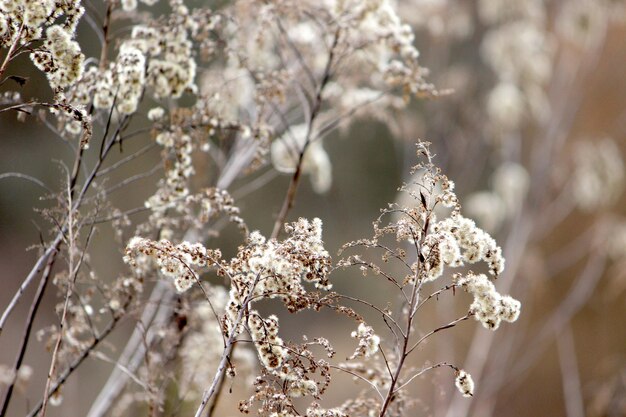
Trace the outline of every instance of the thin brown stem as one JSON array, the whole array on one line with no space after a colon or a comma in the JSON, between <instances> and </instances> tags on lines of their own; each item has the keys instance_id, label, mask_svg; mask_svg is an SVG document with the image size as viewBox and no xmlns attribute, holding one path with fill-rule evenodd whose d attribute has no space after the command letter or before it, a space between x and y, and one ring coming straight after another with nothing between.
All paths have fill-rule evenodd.
<instances>
[{"instance_id":1,"label":"thin brown stem","mask_svg":"<svg viewBox=\"0 0 626 417\"><path fill-rule=\"evenodd\" d=\"M272 233L270 238L276 238L279 236L281 228L287 216L289 211L293 206L299 182L302 172L302 163L304 154L308 146L306 143L299 157L299 161L297 165L296 170L290 181L289 187L279 213L276 219Z\"/></svg>"},{"instance_id":2,"label":"thin brown stem","mask_svg":"<svg viewBox=\"0 0 626 417\"><path fill-rule=\"evenodd\" d=\"M333 44L330 50L328 58L324 72L316 94L315 101L311 109L311 113L308 118L308 123L307 132L303 146L300 152L295 172L290 181L289 187L280 211L276 219L271 236L271 238L277 238L290 210L293 206L297 190L302 173L302 165L306 151L312 139L313 129L315 121L321 109L322 103L322 94L331 77L335 54L335 50L339 40L339 30L336 31Z\"/></svg>"},{"instance_id":3,"label":"thin brown stem","mask_svg":"<svg viewBox=\"0 0 626 417\"><path fill-rule=\"evenodd\" d=\"M220 391L227 367L230 362L230 357L234 347L239 327L242 321L247 308L246 307L250 301L255 288L258 282L260 275L257 275L249 290L248 294L242 304L234 323L232 323L232 327L230 332L215 375L213 380L208 389L204 391L202 400L195 414L195 417L200 417L211 399L215 401L214 397L218 391Z\"/></svg>"},{"instance_id":4,"label":"thin brown stem","mask_svg":"<svg viewBox=\"0 0 626 417\"><path fill-rule=\"evenodd\" d=\"M147 208L144 206L140 206L117 214L113 214L109 216L94 219L86 222L81 225L84 226L89 226L97 224L105 223L116 220L121 218L139 213L145 212L151 210L151 208Z\"/></svg>"},{"instance_id":5,"label":"thin brown stem","mask_svg":"<svg viewBox=\"0 0 626 417\"><path fill-rule=\"evenodd\" d=\"M153 328L158 328L160 324L169 321L174 307L171 303L175 293L167 282L160 280L156 284L144 308L131 336L117 361L122 366L132 372L136 372L146 353L147 347L151 346L157 335ZM104 416L120 395L130 377L118 367L116 367L93 403L89 411L86 415L90 417L100 417ZM147 329L147 334L143 334L144 329ZM134 312L128 312L133 317Z\"/></svg>"},{"instance_id":6,"label":"thin brown stem","mask_svg":"<svg viewBox=\"0 0 626 417\"><path fill-rule=\"evenodd\" d=\"M113 319L102 332L93 339L89 346L86 347L80 355L70 365L67 369L56 381L50 388L48 392L47 391L48 396L52 395L58 391L71 375L82 363L86 358L90 356L90 352L96 348L114 329L123 316L124 315L116 315ZM43 400L33 409L29 413L27 417L34 417L41 411L43 404ZM129 305L130 299L124 304L124 309Z\"/></svg>"},{"instance_id":7,"label":"thin brown stem","mask_svg":"<svg viewBox=\"0 0 626 417\"><path fill-rule=\"evenodd\" d=\"M472 316L469 312L468 314L453 321L445 325L439 327L424 335L408 350L407 354L409 354L415 349L424 341L428 338L436 333L441 331L455 326L459 323L466 320Z\"/></svg>"},{"instance_id":8,"label":"thin brown stem","mask_svg":"<svg viewBox=\"0 0 626 417\"><path fill-rule=\"evenodd\" d=\"M113 193L113 192L123 188L132 183L149 177L153 175L164 168L160 165L157 165L147 171L129 177L117 183L104 191L105 195L108 196Z\"/></svg>"},{"instance_id":9,"label":"thin brown stem","mask_svg":"<svg viewBox=\"0 0 626 417\"><path fill-rule=\"evenodd\" d=\"M405 382L401 385L396 388L396 392L397 392L409 385L414 379L420 376L424 373L428 371L433 370L437 368L445 366L449 367L457 372L460 370L455 366L446 362L441 362L424 368L412 376Z\"/></svg>"},{"instance_id":10,"label":"thin brown stem","mask_svg":"<svg viewBox=\"0 0 626 417\"><path fill-rule=\"evenodd\" d=\"M18 31L16 34L14 39L7 53L7 54L0 67L0 77L1 79L9 63L13 57L13 53L14 53L19 44L19 40L23 31L24 27L23 21Z\"/></svg>"},{"instance_id":11,"label":"thin brown stem","mask_svg":"<svg viewBox=\"0 0 626 417\"><path fill-rule=\"evenodd\" d=\"M75 226L73 204L72 204L74 184L70 181L68 185L67 193L68 197L67 207L69 208L67 222L68 230L66 243L68 250L69 266L68 264L69 278L65 298L63 310L59 327L59 331L53 351L51 362L46 382L41 413L41 417L45 417L49 397L48 393L51 385L56 366L57 358L63 338L70 298L74 289L74 285L78 274L78 267L75 267L74 262L75 243L76 239L75 232ZM77 175L76 170L72 177L74 180ZM81 159L79 155L76 159Z\"/></svg>"},{"instance_id":12,"label":"thin brown stem","mask_svg":"<svg viewBox=\"0 0 626 417\"><path fill-rule=\"evenodd\" d=\"M375 390L381 399L383 399L384 398L382 394L376 385L361 375L355 372L348 369L333 365L329 365L329 368L338 370L348 374L356 378L361 380L366 383L373 389Z\"/></svg>"},{"instance_id":13,"label":"thin brown stem","mask_svg":"<svg viewBox=\"0 0 626 417\"><path fill-rule=\"evenodd\" d=\"M409 313L400 351L398 363L392 376L389 388L387 394L380 410L379 417L384 417L395 395L395 390L401 375L405 361L408 356L407 351L413 324L414 315L410 313L413 312L416 304L419 298L418 296L420 287L420 284L416 283L413 285L413 289L408 309Z\"/></svg>"},{"instance_id":14,"label":"thin brown stem","mask_svg":"<svg viewBox=\"0 0 626 417\"><path fill-rule=\"evenodd\" d=\"M446 291L453 289L451 290L456 291L454 290L460 286L456 284L452 284L445 286L434 292L425 298L420 302L416 308L417 312L425 303L433 298L437 298L438 300L438 296Z\"/></svg>"},{"instance_id":15,"label":"thin brown stem","mask_svg":"<svg viewBox=\"0 0 626 417\"><path fill-rule=\"evenodd\" d=\"M20 286L0 318L0 335L9 316L16 306L29 285L38 275L43 269L45 264L53 253L57 252L63 239L63 233L59 232L55 239L45 252L39 258L29 273Z\"/></svg>"},{"instance_id":16,"label":"thin brown stem","mask_svg":"<svg viewBox=\"0 0 626 417\"><path fill-rule=\"evenodd\" d=\"M99 67L100 70L104 70L106 67L107 56L109 39L109 32L111 15L114 2L115 1L109 0L107 6L106 12L104 18L102 30L103 34L103 43L100 56Z\"/></svg>"},{"instance_id":17,"label":"thin brown stem","mask_svg":"<svg viewBox=\"0 0 626 417\"><path fill-rule=\"evenodd\" d=\"M157 143L150 143L136 152L120 160L106 168L99 171L96 176L99 177L105 175L123 165L134 160L143 154L144 154L157 147Z\"/></svg>"},{"instance_id":18,"label":"thin brown stem","mask_svg":"<svg viewBox=\"0 0 626 417\"><path fill-rule=\"evenodd\" d=\"M391 315L375 305L367 301L358 298L340 294L337 294L338 297L363 304L373 309L381 314L385 319L389 319L400 332L404 338L405 335L404 332L395 319Z\"/></svg>"},{"instance_id":19,"label":"thin brown stem","mask_svg":"<svg viewBox=\"0 0 626 417\"><path fill-rule=\"evenodd\" d=\"M59 246L62 242L68 229L68 225L64 224L60 229L52 242L45 251L39 258L29 273L20 286L0 318L0 335L9 316L16 306L26 290L35 278L42 270L49 257L53 252L57 251ZM122 129L120 127L112 139L104 148L95 166L83 185L77 198L73 199L74 191L74 186L70 185L70 195L72 198L73 204L68 210L73 212L79 209L98 172L113 146ZM80 161L74 160L74 168L69 183L76 184L77 178L79 173ZM77 152L76 159L82 159L82 152ZM106 135L102 140L106 143Z\"/></svg>"},{"instance_id":20,"label":"thin brown stem","mask_svg":"<svg viewBox=\"0 0 626 417\"><path fill-rule=\"evenodd\" d=\"M26 323L21 341L21 345L13 369L16 376L23 362L35 317L39 308L42 299L49 280L50 274L58 252L54 252L49 258L46 266L43 272L37 292L32 304L26 320ZM13 381L7 389L0 415L2 416L6 415L15 385L15 381Z\"/></svg>"},{"instance_id":21,"label":"thin brown stem","mask_svg":"<svg viewBox=\"0 0 626 417\"><path fill-rule=\"evenodd\" d=\"M409 349L409 342L411 337L411 333L413 329L413 321L416 315L417 309L420 304L419 297L422 288L423 280L419 279L420 275L421 265L415 272L412 281L411 296L407 306L405 306L407 313L406 327L399 351L399 359L394 373L393 373L388 391L380 410L379 417L384 417L388 411L389 407L395 396L405 361L411 352L413 348ZM413 232L413 237L416 253L419 254L424 238L428 233L429 221L426 221L422 229L421 237L416 236Z\"/></svg>"}]
</instances>

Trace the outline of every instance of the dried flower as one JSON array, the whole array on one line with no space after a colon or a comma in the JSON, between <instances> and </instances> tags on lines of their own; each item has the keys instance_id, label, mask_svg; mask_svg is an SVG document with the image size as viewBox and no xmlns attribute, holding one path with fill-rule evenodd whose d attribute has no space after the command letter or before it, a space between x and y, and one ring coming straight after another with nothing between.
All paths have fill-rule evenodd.
<instances>
[{"instance_id":1,"label":"dried flower","mask_svg":"<svg viewBox=\"0 0 626 417\"><path fill-rule=\"evenodd\" d=\"M208 250L200 243L192 244L185 242L175 245L164 239L158 242L138 237L134 237L128 242L125 253L124 261L133 267L138 274L143 274L145 270L145 262L137 259L139 255L144 256L154 261L163 275L173 280L177 290L183 293L199 280L196 271L191 267L202 268L220 261L221 253L217 250Z\"/></svg>"},{"instance_id":2,"label":"dried flower","mask_svg":"<svg viewBox=\"0 0 626 417\"><path fill-rule=\"evenodd\" d=\"M364 323L360 323L356 331L351 332L351 337L358 339L359 343L355 351L348 359L354 359L358 357L364 357L366 358L371 356L378 352L380 341L379 336L375 335L372 327L368 326Z\"/></svg>"},{"instance_id":3,"label":"dried flower","mask_svg":"<svg viewBox=\"0 0 626 417\"><path fill-rule=\"evenodd\" d=\"M464 397L469 397L473 396L474 388L474 383L470 374L463 370L459 370L456 375L455 384L458 389Z\"/></svg>"},{"instance_id":4,"label":"dried flower","mask_svg":"<svg viewBox=\"0 0 626 417\"><path fill-rule=\"evenodd\" d=\"M513 322L517 320L519 316L521 307L521 303L509 296L503 296L499 294L491 281L483 274L477 274L470 273L465 276L458 276L456 279L456 284L465 288L468 292L474 296L474 300L470 307L470 312L486 329L496 330L499 326L502 320L509 322Z\"/></svg>"}]
</instances>

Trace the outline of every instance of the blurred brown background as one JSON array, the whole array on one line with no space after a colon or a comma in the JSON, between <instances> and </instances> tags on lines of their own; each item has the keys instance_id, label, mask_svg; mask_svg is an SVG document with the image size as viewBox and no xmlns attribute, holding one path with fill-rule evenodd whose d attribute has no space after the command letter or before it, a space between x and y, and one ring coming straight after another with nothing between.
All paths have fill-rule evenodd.
<instances>
[{"instance_id":1,"label":"blurred brown background","mask_svg":"<svg viewBox=\"0 0 626 417\"><path fill-rule=\"evenodd\" d=\"M541 210L534 213L532 235L518 258L510 294L523 301L522 315L516 324L503 326L494 336L485 372L492 377L477 386L477 394L466 411L472 416L626 416L626 256L622 260L598 255L626 218L626 198L623 194L610 206L589 213L575 208L545 236L541 236ZM490 153L491 139L477 134L460 137L455 132L465 125L453 126L458 109L475 107L478 114L484 105L484 97L462 95L459 103L454 94L434 101L415 103L403 118L403 138L393 138L388 128L380 123L362 122L352 126L346 135L335 134L324 142L333 165L333 187L327 195L315 195L308 181L303 181L291 217L320 217L324 222L324 239L331 255L346 241L371 235L371 222L386 204L397 200L396 190L414 162L414 140L420 138L432 142L437 158L450 178L456 182L461 203L474 192L490 187L490 175L497 163L497 152ZM574 146L580 138L612 136L623 157L626 153L626 29L622 23L611 25L593 68L575 86L581 104L573 109L572 125L558 154L550 156L553 169L544 177L549 195L559 195L559 179L574 175L571 160ZM45 198L46 192L36 185L18 178L0 179L0 306L5 306L33 264L36 254L24 249L39 242L40 229L48 229L36 210L55 204ZM17 121L14 112L0 114L0 172L19 172L36 177L54 189L60 188L63 162L71 161L72 151L32 117L25 123ZM65 388L63 407L50 409L48 415L84 415L109 370L111 365L89 360ZM250 227L269 234L289 179L283 175L260 190L246 194L238 202ZM415 359L417 366L443 352L452 356L446 358L463 366L474 333L489 334L472 320L430 342ZM450 374L438 371L419 381L414 388L421 401L416 415L445 415L454 395ZM109 244L113 232L104 225L95 237L92 264L101 276L114 276L124 268L118 248ZM51 356L40 344L32 343L25 360L38 376L12 408L15 416L28 409L29 398L39 398ZM374 301L383 297L387 289L361 277L358 271L336 273L334 280L337 290L355 293ZM29 302L23 301L0 337L0 364L11 364ZM113 194L112 203L126 209L137 207L154 191L157 175L142 180ZM441 55L438 45L423 43L421 64L432 69L435 84L446 81L443 75L450 62ZM319 332L330 338L329 323L338 339L349 331L351 324L333 320L333 316L307 316L311 336ZM452 299L444 297L423 319L444 321L445 309L462 310L468 299L462 293ZM507 260L517 238L513 219L507 219L494 235L504 249ZM457 59L471 68L479 58L480 27L460 52ZM52 312L58 295L49 290L35 328L40 329L59 320ZM528 161L539 140L536 127L521 131L523 160ZM281 331L286 336L300 334L302 320L283 313ZM128 321L111 337L111 344L122 345L133 326ZM31 70L30 80L22 91L24 98L34 94L40 74ZM233 400L222 403L224 417L238 415ZM145 171L158 162L157 149L141 162ZM238 242L236 233L227 232L223 241L233 249ZM128 144L125 152L140 148L150 139L146 137ZM491 75L468 72L472 82L480 84ZM585 57L574 49L569 57L574 62ZM341 399L345 384L340 382L334 392ZM137 166L108 180L113 184ZM480 150L475 154L461 151L469 146ZM231 190L235 196L242 183L235 183ZM32 297L35 288L29 288L25 299ZM89 36L85 27L79 36ZM588 233L591 227L602 232Z\"/></svg>"}]
</instances>

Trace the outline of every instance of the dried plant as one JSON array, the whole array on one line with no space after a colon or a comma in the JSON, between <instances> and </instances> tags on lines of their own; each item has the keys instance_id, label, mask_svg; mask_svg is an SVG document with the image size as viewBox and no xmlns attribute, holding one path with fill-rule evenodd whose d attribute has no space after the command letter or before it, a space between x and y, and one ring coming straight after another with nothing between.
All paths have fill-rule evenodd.
<instances>
[{"instance_id":1,"label":"dried plant","mask_svg":"<svg viewBox=\"0 0 626 417\"><path fill-rule=\"evenodd\" d=\"M33 122L72 154L59 162L57 186L23 173L5 173L0 178L25 179L47 190L38 213L47 225L40 233L36 261L2 310L0 330L19 325L18 307L37 284L19 341L1 345L17 352L12 365L0 365L0 385L5 386L0 415L18 412L16 393L27 397L27 416L44 416L62 403L65 389L87 359L111 364L111 374L88 402L88 417L135 415L217 415L227 396L241 413L272 417L406 416L423 407L437 415L495 414L495 396L528 368L551 337L557 336L568 415L581 415L581 388L565 382L577 378L575 345L570 328L572 317L588 299L608 263L624 260L624 222L610 209L620 202L626 177L621 146L615 139L566 141L577 110L563 94L593 70L609 27L622 21L626 7L618 2L577 0L548 3L538 0L483 0L470 4L413 0L396 3L391 0L242 0L202 3L179 0L0 0L0 115ZM337 261L333 259L320 218L291 220L303 176L309 176L313 192L323 196L333 190L333 132L347 133L356 121L382 124L403 143L404 138L427 137L435 142L417 141L417 166L412 155L406 184L373 222L373 236L341 244ZM577 214L596 216L591 231L574 240L569 256L544 256L553 276L584 257L588 260L579 281L542 328L523 340L501 323L518 321L522 304L533 305L513 279L537 247L568 218ZM264 235L246 210L247 196L282 174L290 176L282 201L264 196L262 203L276 214L265 222L271 232ZM433 352L425 347L464 322L479 322L466 359L446 347ZM490 79L471 81L471 68L446 60L469 45L476 48L477 73L489 73ZM305 326L310 317L333 318L348 330L314 334ZM34 370L25 362L36 338L48 353L46 370ZM415 385L426 376L447 395L446 405L428 393L416 395ZM434 45L432 74L423 66L418 46L427 41ZM379 294L345 291L343 276L360 285L386 289ZM126 323L133 325L132 333L121 344L110 336ZM511 372L501 372L523 345L533 342ZM415 106L433 122L408 120ZM103 241L119 255L113 261L99 250ZM494 353L494 331L501 328L501 349ZM53 325L39 326L41 316L53 316ZM485 106L466 105L474 94ZM599 243L610 227L619 233ZM343 394L345 377L355 382ZM489 187L478 180L489 173ZM303 323L293 329L278 323ZM596 410L609 400L592 402Z\"/></svg>"}]
</instances>

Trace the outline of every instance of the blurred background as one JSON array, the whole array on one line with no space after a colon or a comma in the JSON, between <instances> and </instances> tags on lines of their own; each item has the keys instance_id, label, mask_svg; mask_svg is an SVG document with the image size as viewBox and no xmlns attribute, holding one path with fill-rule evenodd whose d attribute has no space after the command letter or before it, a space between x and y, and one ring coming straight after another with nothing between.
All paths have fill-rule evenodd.
<instances>
[{"instance_id":1,"label":"blurred background","mask_svg":"<svg viewBox=\"0 0 626 417\"><path fill-rule=\"evenodd\" d=\"M436 162L454 183L466 216L474 219L501 244L507 262L505 274L495 283L499 290L523 301L521 319L492 333L471 320L432 340L415 356L415 366L444 359L470 371L478 385L473 399L465 399L456 393L449 372L438 370L415 382L416 416L626 416L626 199L624 195L626 142L626 5L620 0L508 1L397 0L398 15L413 27L422 65L430 70L428 81L447 93L436 99L417 100L385 122L366 117L323 140L332 168L332 185L325 194L317 194L307 179L302 182L290 219L318 217L324 221L324 242L333 256L345 241L371 236L371 223L388 203L400 200L397 190L415 163L415 140L431 141ZM56 198L42 187L13 175L0 178L0 306L6 306L38 256L36 250L30 250L50 228L40 211L55 206ZM0 113L0 173L17 172L37 178L53 190L60 190L74 151L33 117L20 122L12 112ZM229 188L250 228L269 235L289 182L289 175L274 175L260 188L249 188L250 176L236 182ZM138 172L151 172L110 195L112 205L126 211L140 206L154 192L159 175L159 149L153 148L135 163L118 170L101 185L109 187ZM62 405L50 409L48 415L84 415L113 367L104 361L88 360L64 388ZM41 394L51 355L42 342L30 345L25 361L33 370L31 381L14 400L10 415L23 415ZM307 334L343 340L353 324L336 320L332 314L292 316L281 312L282 338L301 335L303 316L309 324ZM94 236L90 266L100 277L115 276L125 270L119 245L112 245L114 230L103 224ZM389 288L350 269L333 275L335 288L374 301L385 301ZM21 302L0 337L0 364L11 365L30 302ZM424 322L447 323L468 305L466 294L444 295L424 313ZM35 324L35 331L59 322L54 310L60 296L50 289ZM24 60L11 63L29 76L29 81L20 91L23 97L36 96L43 77ZM219 415L238 416L236 406L247 383L244 378L233 385L234 394L222 396ZM134 327L129 318L111 336L107 346L115 357ZM229 225L217 239L227 256L232 255L242 237ZM134 152L152 141L148 133L124 144L124 152ZM359 387L349 382L339 382L328 403ZM88 56L91 29L81 24L78 38ZM94 0L91 8L101 13L104 6ZM30 288L24 297L32 299L35 288ZM190 1L190 8L205 4L200 1ZM341 356L351 348L338 345ZM15 88L5 83L0 92Z\"/></svg>"}]
</instances>

